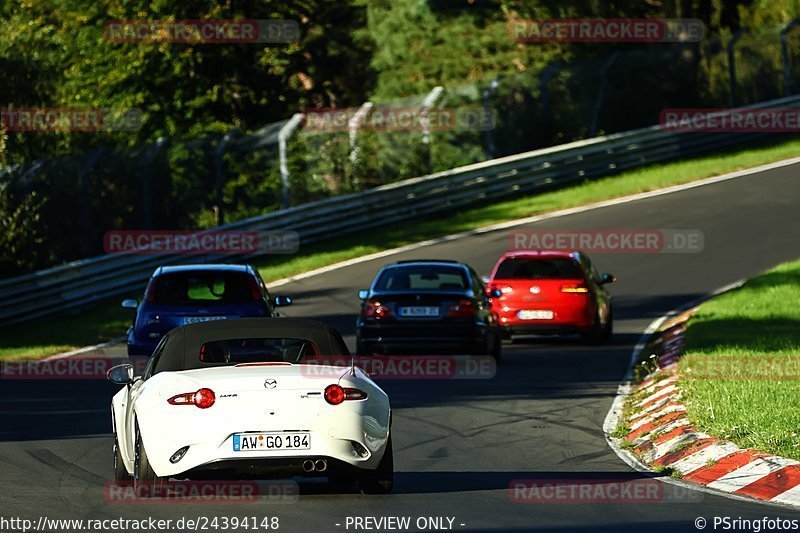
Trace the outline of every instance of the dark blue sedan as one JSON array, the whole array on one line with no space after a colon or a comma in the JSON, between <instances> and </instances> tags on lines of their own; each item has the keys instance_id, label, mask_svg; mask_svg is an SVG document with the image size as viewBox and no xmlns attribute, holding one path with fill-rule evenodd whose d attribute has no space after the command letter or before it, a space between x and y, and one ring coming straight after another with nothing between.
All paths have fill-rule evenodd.
<instances>
[{"instance_id":1,"label":"dark blue sedan","mask_svg":"<svg viewBox=\"0 0 800 533\"><path fill-rule=\"evenodd\" d=\"M169 331L176 327L191 323L242 317L275 317L274 307L289 305L292 299L284 296L277 296L271 300L265 284L256 269L248 265L205 264L201 265L168 266L159 267L150 278L141 303L133 299L122 301L123 308L136 309L136 315L127 337L128 355L150 356L161 338Z\"/></svg>"}]
</instances>

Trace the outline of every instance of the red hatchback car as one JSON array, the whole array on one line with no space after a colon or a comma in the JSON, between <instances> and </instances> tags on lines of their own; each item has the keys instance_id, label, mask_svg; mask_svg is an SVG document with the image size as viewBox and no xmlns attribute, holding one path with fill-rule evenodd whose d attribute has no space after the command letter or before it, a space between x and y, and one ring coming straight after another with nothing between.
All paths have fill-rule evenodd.
<instances>
[{"instance_id":1,"label":"red hatchback car","mask_svg":"<svg viewBox=\"0 0 800 533\"><path fill-rule=\"evenodd\" d=\"M604 286L617 280L612 274L599 274L589 258L580 252L542 250L538 251L511 251L500 257L492 272L487 285L487 295L498 289L502 295L491 298L492 310L497 316L506 337L516 334L580 334L589 341L604 341L611 337L613 329L611 297Z\"/></svg>"}]
</instances>

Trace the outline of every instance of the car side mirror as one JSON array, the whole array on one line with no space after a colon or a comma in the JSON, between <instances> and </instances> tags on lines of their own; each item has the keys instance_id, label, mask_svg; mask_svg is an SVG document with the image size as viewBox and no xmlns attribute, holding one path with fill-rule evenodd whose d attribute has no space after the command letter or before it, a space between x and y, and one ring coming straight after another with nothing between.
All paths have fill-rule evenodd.
<instances>
[{"instance_id":1,"label":"car side mirror","mask_svg":"<svg viewBox=\"0 0 800 533\"><path fill-rule=\"evenodd\" d=\"M107 372L107 379L113 383L121 385L126 385L134 381L134 367L130 364L121 364L110 368Z\"/></svg>"},{"instance_id":2,"label":"car side mirror","mask_svg":"<svg viewBox=\"0 0 800 533\"><path fill-rule=\"evenodd\" d=\"M359 290L358 294L358 298L361 300L366 300L368 297L369 291L367 290Z\"/></svg>"},{"instance_id":3,"label":"car side mirror","mask_svg":"<svg viewBox=\"0 0 800 533\"><path fill-rule=\"evenodd\" d=\"M134 299L126 299L121 302L121 307L127 309L136 310L138 306L138 300Z\"/></svg>"},{"instance_id":4,"label":"car side mirror","mask_svg":"<svg viewBox=\"0 0 800 533\"><path fill-rule=\"evenodd\" d=\"M292 298L287 296L275 296L274 301L274 306L278 307L291 305L293 302Z\"/></svg>"},{"instance_id":5,"label":"car side mirror","mask_svg":"<svg viewBox=\"0 0 800 533\"><path fill-rule=\"evenodd\" d=\"M502 291L499 289L494 288L496 289L491 289L487 291L487 293L490 297L494 298L498 298L502 296Z\"/></svg>"},{"instance_id":6,"label":"car side mirror","mask_svg":"<svg viewBox=\"0 0 800 533\"><path fill-rule=\"evenodd\" d=\"M601 277L600 284L604 284L613 283L616 281L616 277L613 275L608 273L604 273Z\"/></svg>"}]
</instances>

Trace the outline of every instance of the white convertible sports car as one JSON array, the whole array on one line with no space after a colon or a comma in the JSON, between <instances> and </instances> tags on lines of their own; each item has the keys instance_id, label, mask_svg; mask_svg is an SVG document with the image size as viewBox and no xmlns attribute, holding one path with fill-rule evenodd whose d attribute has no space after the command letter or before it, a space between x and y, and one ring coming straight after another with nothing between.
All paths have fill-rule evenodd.
<instances>
[{"instance_id":1,"label":"white convertible sports car","mask_svg":"<svg viewBox=\"0 0 800 533\"><path fill-rule=\"evenodd\" d=\"M134 485L163 483L168 479L233 479L283 476L327 476L331 482L357 481L363 493L386 493L392 490L393 464L391 433L391 410L388 397L359 367L315 364L316 358L349 360L349 352L339 332L317 321L287 318L248 318L190 324L173 329L159 342L142 377L134 377L132 365L118 365L107 372L111 382L126 385L112 399L115 480L133 480Z\"/></svg>"}]
</instances>

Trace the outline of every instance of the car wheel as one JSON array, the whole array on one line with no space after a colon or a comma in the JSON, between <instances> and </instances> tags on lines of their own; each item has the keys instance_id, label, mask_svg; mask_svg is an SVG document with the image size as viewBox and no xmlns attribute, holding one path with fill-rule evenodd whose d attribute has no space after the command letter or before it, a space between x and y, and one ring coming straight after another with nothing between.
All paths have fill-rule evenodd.
<instances>
[{"instance_id":1,"label":"car wheel","mask_svg":"<svg viewBox=\"0 0 800 533\"><path fill-rule=\"evenodd\" d=\"M501 334L496 334L494 337L494 341L492 350L491 355L496 362L500 362L502 359L502 338Z\"/></svg>"},{"instance_id":2,"label":"car wheel","mask_svg":"<svg viewBox=\"0 0 800 533\"><path fill-rule=\"evenodd\" d=\"M114 443L113 447L114 455L114 481L129 481L133 478L127 471L122 456L116 433L114 433Z\"/></svg>"},{"instance_id":3,"label":"car wheel","mask_svg":"<svg viewBox=\"0 0 800 533\"><path fill-rule=\"evenodd\" d=\"M150 465L137 424L136 429L136 437L133 481L135 494L139 497L151 497L162 494L166 478L157 476Z\"/></svg>"},{"instance_id":4,"label":"car wheel","mask_svg":"<svg viewBox=\"0 0 800 533\"><path fill-rule=\"evenodd\" d=\"M583 335L585 341L591 344L598 344L608 340L611 336L613 325L613 320L610 313L606 324L603 324L598 311L591 329Z\"/></svg>"},{"instance_id":5,"label":"car wheel","mask_svg":"<svg viewBox=\"0 0 800 533\"><path fill-rule=\"evenodd\" d=\"M356 342L355 355L371 355L366 352L366 350L364 344L357 340Z\"/></svg>"},{"instance_id":6,"label":"car wheel","mask_svg":"<svg viewBox=\"0 0 800 533\"><path fill-rule=\"evenodd\" d=\"M612 338L613 334L613 309L609 308L607 320L602 332L602 341L608 341Z\"/></svg>"},{"instance_id":7,"label":"car wheel","mask_svg":"<svg viewBox=\"0 0 800 533\"><path fill-rule=\"evenodd\" d=\"M328 473L328 481L334 485L350 485L356 482L358 479L354 471L343 466L330 466Z\"/></svg>"},{"instance_id":8,"label":"car wheel","mask_svg":"<svg viewBox=\"0 0 800 533\"><path fill-rule=\"evenodd\" d=\"M386 494L391 493L393 486L393 475L394 471L393 464L393 455L391 435L390 434L384 454L376 470L372 471L366 471L361 474L359 480L359 485L360 491L364 494Z\"/></svg>"}]
</instances>

